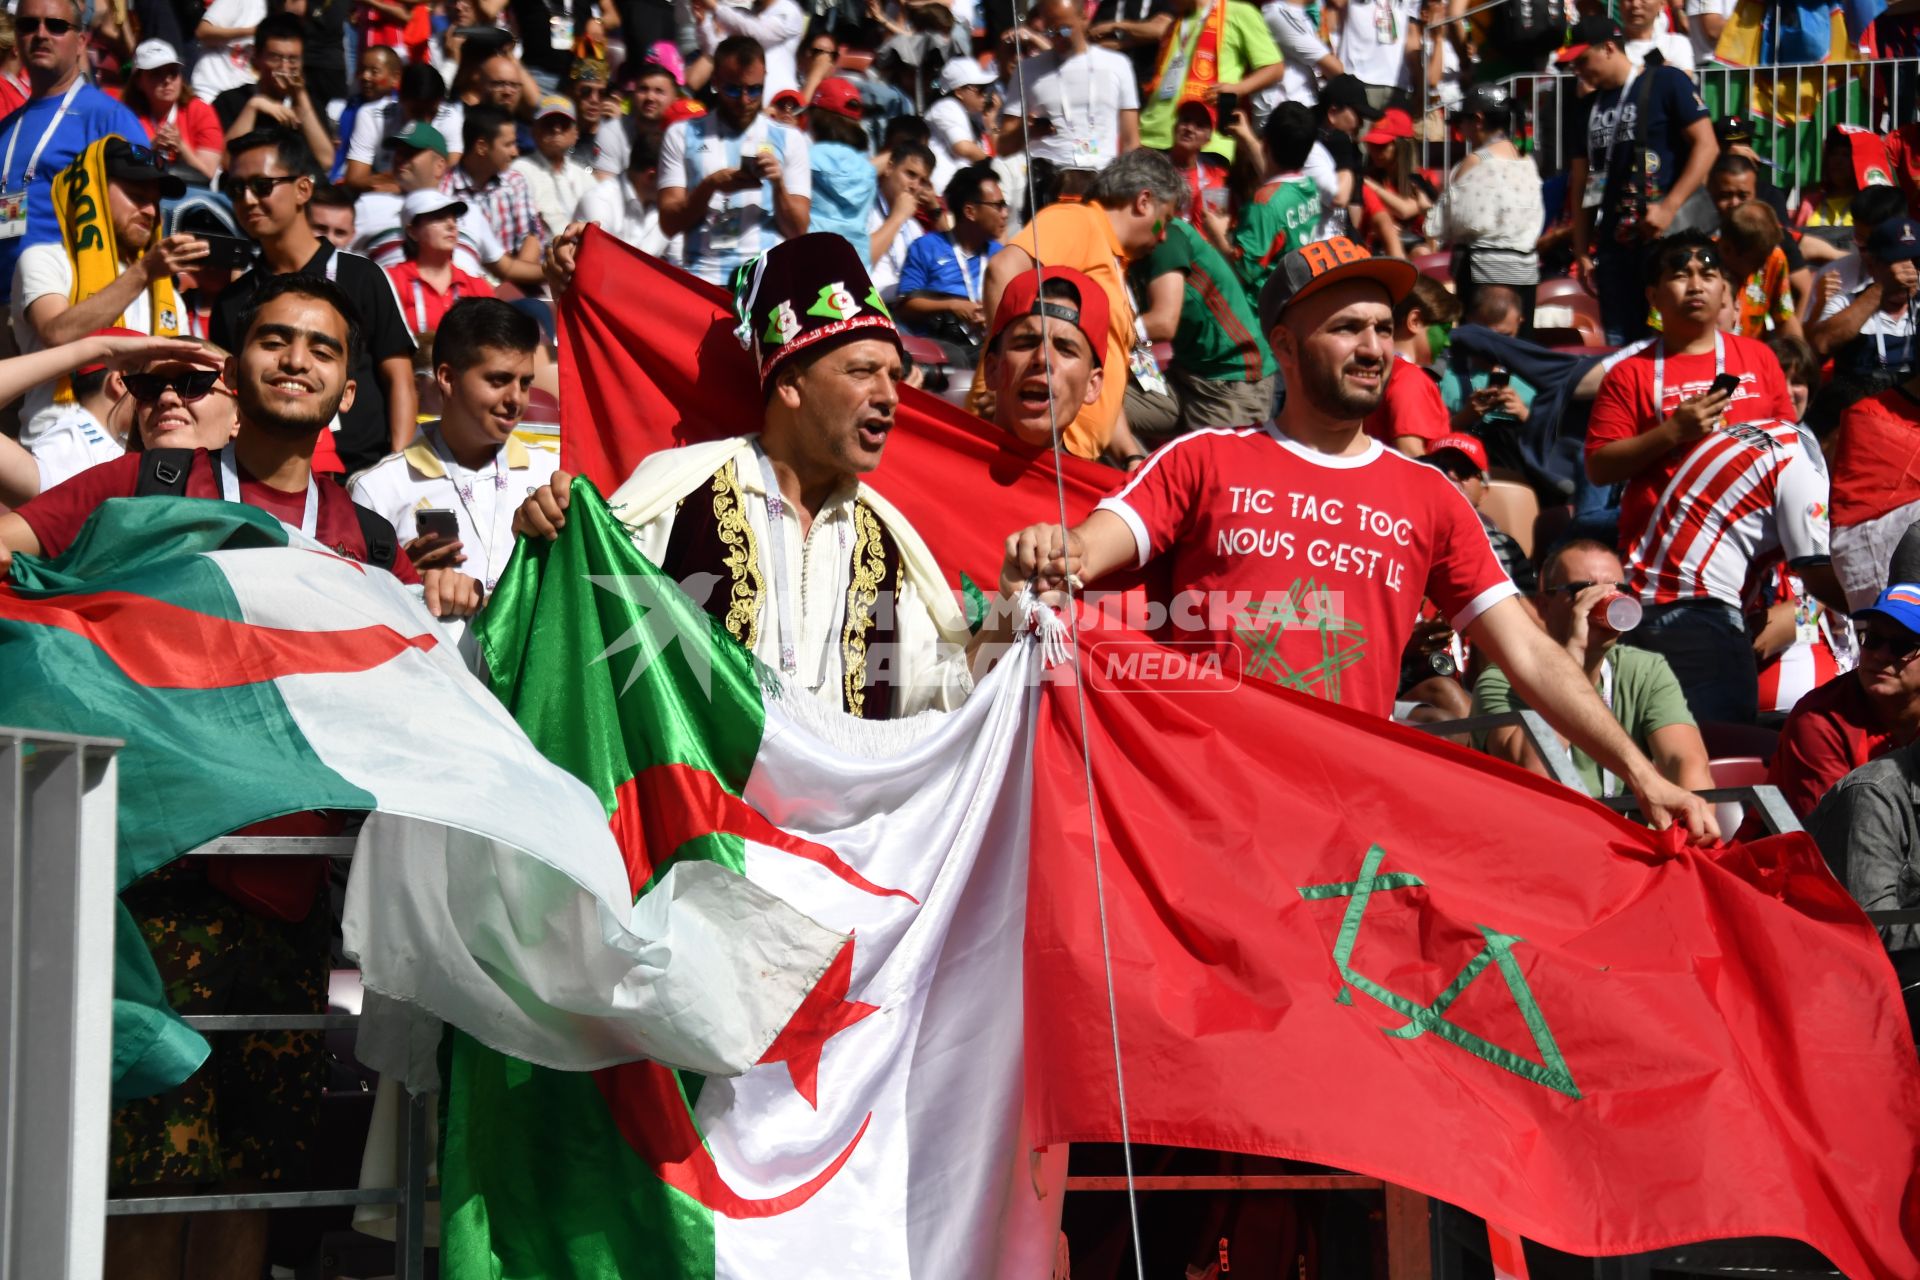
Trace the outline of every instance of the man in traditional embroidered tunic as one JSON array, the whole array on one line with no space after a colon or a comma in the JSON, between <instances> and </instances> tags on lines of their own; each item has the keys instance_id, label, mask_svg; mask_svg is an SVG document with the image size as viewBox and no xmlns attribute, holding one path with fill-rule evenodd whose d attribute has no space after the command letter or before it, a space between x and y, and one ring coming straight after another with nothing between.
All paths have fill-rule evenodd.
<instances>
[{"instance_id":1,"label":"man in traditional embroidered tunic","mask_svg":"<svg viewBox=\"0 0 1920 1280\"><path fill-rule=\"evenodd\" d=\"M608 501L641 551L673 577L744 645L815 698L867 719L883 719L957 706L971 691L966 625L939 565L903 515L859 479L878 466L898 401L901 355L897 333L857 254L843 237L819 232L786 241L741 268L735 280L740 336L754 354L766 398L761 432L663 451L645 460ZM571 475L561 472L527 499L514 523L516 531L550 538L564 525Z\"/></svg>"}]
</instances>

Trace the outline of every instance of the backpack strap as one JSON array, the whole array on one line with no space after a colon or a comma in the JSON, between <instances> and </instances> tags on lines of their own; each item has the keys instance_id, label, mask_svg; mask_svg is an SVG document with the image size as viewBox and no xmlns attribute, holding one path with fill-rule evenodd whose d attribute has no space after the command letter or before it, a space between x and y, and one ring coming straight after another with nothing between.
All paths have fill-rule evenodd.
<instances>
[{"instance_id":1,"label":"backpack strap","mask_svg":"<svg viewBox=\"0 0 1920 1280\"><path fill-rule=\"evenodd\" d=\"M162 448L147 451L143 454L134 496L185 496L194 450L182 448Z\"/></svg>"},{"instance_id":2,"label":"backpack strap","mask_svg":"<svg viewBox=\"0 0 1920 1280\"><path fill-rule=\"evenodd\" d=\"M391 572L397 562L399 547L397 532L392 524L382 516L356 502L353 508L366 548L365 564Z\"/></svg>"}]
</instances>

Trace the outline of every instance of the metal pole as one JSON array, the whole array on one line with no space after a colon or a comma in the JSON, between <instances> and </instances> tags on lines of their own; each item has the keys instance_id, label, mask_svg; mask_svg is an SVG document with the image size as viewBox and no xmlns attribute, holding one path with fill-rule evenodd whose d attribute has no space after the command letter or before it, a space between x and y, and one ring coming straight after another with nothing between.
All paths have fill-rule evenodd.
<instances>
[{"instance_id":1,"label":"metal pole","mask_svg":"<svg viewBox=\"0 0 1920 1280\"><path fill-rule=\"evenodd\" d=\"M0 801L9 805L0 834L0 903L11 932L3 942L5 993L9 1006L0 1028L0 1140L6 1183L0 1187L0 1280L73 1280L102 1274L109 1127L116 855L116 740L0 729Z\"/></svg>"},{"instance_id":2,"label":"metal pole","mask_svg":"<svg viewBox=\"0 0 1920 1280\"><path fill-rule=\"evenodd\" d=\"M424 1215L428 1158L426 1117L429 1095L408 1093L402 1168L402 1193L395 1219L396 1264L400 1280L423 1280L425 1271L425 1238Z\"/></svg>"}]
</instances>

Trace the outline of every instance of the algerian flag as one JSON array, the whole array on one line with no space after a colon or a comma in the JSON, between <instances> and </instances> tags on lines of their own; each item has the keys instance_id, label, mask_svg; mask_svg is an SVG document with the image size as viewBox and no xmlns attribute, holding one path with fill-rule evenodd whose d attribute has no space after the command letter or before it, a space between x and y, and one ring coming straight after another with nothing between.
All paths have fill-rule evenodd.
<instances>
[{"instance_id":1,"label":"algerian flag","mask_svg":"<svg viewBox=\"0 0 1920 1280\"><path fill-rule=\"evenodd\" d=\"M633 904L626 869L595 794L546 759L464 666L422 608L392 576L344 559L261 512L237 503L143 497L106 502L60 559L15 558L11 585L0 587L0 678L6 722L46 730L120 737L119 888L208 839L267 818L314 809L375 810L357 850L356 888L377 887L376 932L355 938L368 987L424 1006L524 1055L584 1066L648 1055L716 1071L741 1071L762 1055L845 940L715 863L666 880L673 902ZM167 1011L151 960L122 912L114 1077L121 1097L169 1088L199 1066L207 1046ZM750 919L758 949L739 946L741 924Z\"/></svg>"},{"instance_id":2,"label":"algerian flag","mask_svg":"<svg viewBox=\"0 0 1920 1280\"><path fill-rule=\"evenodd\" d=\"M836 715L788 692L638 553L587 482L578 481L560 540L521 548L477 632L498 693L543 751L585 782L611 816L643 908L671 891L675 876L705 865L740 877L854 940L760 1064L734 1080L674 1071L643 1061L585 1075L542 1069L453 1036L446 1081L441 1213L442 1274L448 1277L859 1278L1047 1276L1057 1241L1062 1150L1040 1169L1021 1140L1023 1023L1021 987L1031 698L1024 652L983 683L962 711L883 724ZM756 949L762 930L747 921L736 940Z\"/></svg>"}]
</instances>

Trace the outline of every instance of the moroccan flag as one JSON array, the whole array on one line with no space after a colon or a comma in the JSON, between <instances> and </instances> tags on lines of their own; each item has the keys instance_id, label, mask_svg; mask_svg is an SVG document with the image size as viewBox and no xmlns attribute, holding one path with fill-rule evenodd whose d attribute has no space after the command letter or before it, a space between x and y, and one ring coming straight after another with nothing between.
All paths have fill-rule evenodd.
<instances>
[{"instance_id":1,"label":"moroccan flag","mask_svg":"<svg viewBox=\"0 0 1920 1280\"><path fill-rule=\"evenodd\" d=\"M105 502L60 559L16 558L0 597L0 683L10 724L119 738L118 888L217 835L275 816L317 809L370 811L356 854L353 891L386 913L371 936L358 936L365 916L350 906L345 929L369 989L402 997L528 1054L576 1055L582 1065L645 1053L737 1071L753 1063L844 946L844 938L742 882L700 885L671 921L633 913L623 864L594 795L546 760L466 668L427 613L392 576L341 558L252 506L194 499L144 498ZM114 1079L122 1097L160 1091L191 1074L208 1050L167 1008L149 953L123 910L119 935ZM753 904L756 930L793 948L777 971L765 955L737 954L733 913ZM758 995L733 1004L713 994L722 985Z\"/></svg>"},{"instance_id":2,"label":"moroccan flag","mask_svg":"<svg viewBox=\"0 0 1920 1280\"><path fill-rule=\"evenodd\" d=\"M737 320L723 291L589 226L573 287L560 306L563 465L612 493L644 458L660 449L759 430L764 406L753 362L732 333ZM990 591L997 580L1005 535L1034 522L1060 519L1052 452L1025 446L997 428L925 392L905 387L881 467L864 480L900 509L959 587L962 572ZM1068 520L1077 520L1125 478L1113 469L1068 456L1063 458Z\"/></svg>"},{"instance_id":3,"label":"moroccan flag","mask_svg":"<svg viewBox=\"0 0 1920 1280\"><path fill-rule=\"evenodd\" d=\"M1038 713L1026 977L1029 1069L1037 1142L1118 1140L1114 1022L1133 1140L1323 1161L1427 1192L1549 1245L1584 1254L1617 1254L1719 1237L1778 1236L1805 1240L1855 1277L1919 1276L1920 1072L1891 967L1877 936L1803 834L1703 853L1634 825L1566 789L1415 732L1258 681L1241 687L1110 625L1082 630L1086 734L1075 689L1049 681ZM1092 861L1098 831L1117 1018L1111 1023ZM1092 817L1081 752L1092 756Z\"/></svg>"},{"instance_id":4,"label":"moroccan flag","mask_svg":"<svg viewBox=\"0 0 1920 1280\"><path fill-rule=\"evenodd\" d=\"M638 553L585 480L576 482L565 533L553 544L523 544L478 627L495 690L538 746L593 791L622 847L636 914L677 913L672 877L704 865L744 879L854 940L756 1067L729 1080L638 1061L591 1073L549 1071L454 1036L446 1074L441 1216L442 1274L450 1278L760 1279L808 1270L852 1278L1046 1276L1054 1253L1060 1194L1041 1199L1020 1137L1020 935L1025 883L1025 730L1032 693L1009 663L958 712L893 723L857 721L789 692ZM758 921L743 913L733 936L738 951L776 966Z\"/></svg>"}]
</instances>

